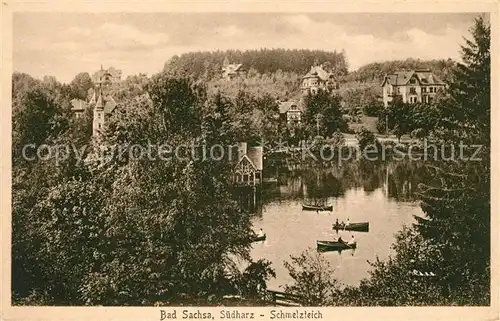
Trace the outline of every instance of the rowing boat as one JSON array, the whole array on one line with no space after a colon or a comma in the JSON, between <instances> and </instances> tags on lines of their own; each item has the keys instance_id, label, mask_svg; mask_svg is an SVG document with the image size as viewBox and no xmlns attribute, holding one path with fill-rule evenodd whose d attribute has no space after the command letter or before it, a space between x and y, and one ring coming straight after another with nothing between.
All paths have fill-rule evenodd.
<instances>
[{"instance_id":1,"label":"rowing boat","mask_svg":"<svg viewBox=\"0 0 500 321\"><path fill-rule=\"evenodd\" d=\"M303 204L302 206L302 210L311 211L333 211L333 206L325 206L309 205Z\"/></svg>"},{"instance_id":2,"label":"rowing boat","mask_svg":"<svg viewBox=\"0 0 500 321\"><path fill-rule=\"evenodd\" d=\"M329 251L339 251L349 249L355 249L356 247L356 243L350 245L346 243L337 242L333 241L317 241L317 250L322 252Z\"/></svg>"},{"instance_id":3,"label":"rowing boat","mask_svg":"<svg viewBox=\"0 0 500 321\"><path fill-rule=\"evenodd\" d=\"M263 234L265 235L255 237L252 242L256 242L265 241L266 239L266 234Z\"/></svg>"},{"instance_id":4,"label":"rowing boat","mask_svg":"<svg viewBox=\"0 0 500 321\"><path fill-rule=\"evenodd\" d=\"M333 224L331 229L338 230L356 231L363 232L368 232L369 230L369 222L361 222L359 223L349 223L348 225L344 224Z\"/></svg>"}]
</instances>

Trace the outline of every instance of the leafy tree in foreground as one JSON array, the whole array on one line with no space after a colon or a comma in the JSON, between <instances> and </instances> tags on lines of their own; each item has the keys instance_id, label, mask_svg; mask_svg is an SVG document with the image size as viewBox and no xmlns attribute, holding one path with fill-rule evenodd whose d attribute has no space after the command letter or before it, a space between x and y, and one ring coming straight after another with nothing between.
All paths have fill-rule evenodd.
<instances>
[{"instance_id":1,"label":"leafy tree in foreground","mask_svg":"<svg viewBox=\"0 0 500 321\"><path fill-rule=\"evenodd\" d=\"M159 147L168 136L170 146L186 145L199 137L195 133L201 133L198 115L200 96L188 81L163 75L160 81L168 87L152 88L150 94L156 101L144 96L132 98L118 107L101 139L93 145L82 167L70 162L64 163L64 170L58 170L58 164L38 162L37 171L21 168L17 169L13 199L13 275L19 279L13 282L13 299L16 304L81 305L151 305L157 302L164 304L186 299L212 296L218 298L227 293L234 293L236 286L249 296L256 296L256 286L274 275L267 261L251 262L249 252L252 236L250 217L242 211L229 192L228 188L231 176L227 163L193 156L188 153L177 159L171 151L160 155ZM235 263L235 258L242 259L250 265L242 273ZM172 124L170 117L186 116L182 123ZM150 148L149 155L138 151L139 146ZM30 176L29 184L22 180ZM181 106L187 109L181 111L177 109Z\"/></svg>"},{"instance_id":2,"label":"leafy tree in foreground","mask_svg":"<svg viewBox=\"0 0 500 321\"><path fill-rule=\"evenodd\" d=\"M303 305L312 306L318 306L331 305L334 294L339 288L339 284L333 276L334 271L330 264L321 254L310 248L296 257L291 256L291 262L283 262L294 282L292 285L287 285L284 291L303 297Z\"/></svg>"}]
</instances>

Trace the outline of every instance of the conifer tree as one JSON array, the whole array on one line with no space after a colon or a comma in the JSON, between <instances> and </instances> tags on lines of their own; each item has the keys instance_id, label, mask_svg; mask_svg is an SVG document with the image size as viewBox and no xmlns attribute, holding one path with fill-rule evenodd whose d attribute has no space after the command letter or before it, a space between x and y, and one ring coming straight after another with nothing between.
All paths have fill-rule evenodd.
<instances>
[{"instance_id":1,"label":"conifer tree","mask_svg":"<svg viewBox=\"0 0 500 321\"><path fill-rule=\"evenodd\" d=\"M490 28L483 18L477 18L471 31L473 39L467 40L466 45L462 47L462 55L463 63L458 65L455 75L455 83L450 90L451 99L445 106L447 135L443 136L456 147L461 143L481 144L481 152L475 156L476 160L460 157L452 162L439 161L438 166L429 166L435 173L435 180L422 188L421 199L425 218L417 218L419 230L422 236L437 246L440 250L441 259L435 267L440 276L439 281L443 295L448 297L457 304L489 304L490 270L490 165L489 161L490 95Z\"/></svg>"}]
</instances>

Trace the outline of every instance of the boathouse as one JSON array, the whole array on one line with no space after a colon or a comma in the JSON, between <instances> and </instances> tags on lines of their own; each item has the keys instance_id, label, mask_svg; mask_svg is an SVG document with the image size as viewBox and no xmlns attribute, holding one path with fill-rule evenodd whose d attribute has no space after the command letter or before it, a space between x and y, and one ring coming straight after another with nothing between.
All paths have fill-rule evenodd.
<instances>
[{"instance_id":1,"label":"boathouse","mask_svg":"<svg viewBox=\"0 0 500 321\"><path fill-rule=\"evenodd\" d=\"M260 146L252 147L248 147L246 142L238 143L239 153L239 159L235 167L234 172L234 182L239 185L248 185L252 186L259 185L262 181L263 159L263 148Z\"/></svg>"}]
</instances>

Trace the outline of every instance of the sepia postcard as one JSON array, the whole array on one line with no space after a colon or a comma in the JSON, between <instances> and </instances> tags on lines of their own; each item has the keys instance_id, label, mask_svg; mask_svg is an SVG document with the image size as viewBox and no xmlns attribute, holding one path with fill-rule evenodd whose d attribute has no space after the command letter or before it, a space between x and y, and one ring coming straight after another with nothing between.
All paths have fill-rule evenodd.
<instances>
[{"instance_id":1,"label":"sepia postcard","mask_svg":"<svg viewBox=\"0 0 500 321\"><path fill-rule=\"evenodd\" d=\"M2 24L1 209L1 320L340 320L499 320L498 265L498 126L498 57L498 2L395 1L391 2L295 2L217 1L207 2L6 1L2 2Z\"/></svg>"}]
</instances>

